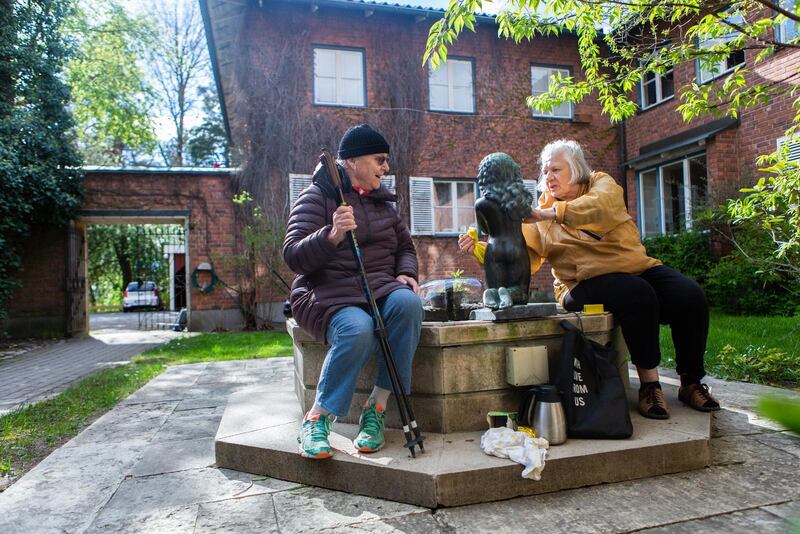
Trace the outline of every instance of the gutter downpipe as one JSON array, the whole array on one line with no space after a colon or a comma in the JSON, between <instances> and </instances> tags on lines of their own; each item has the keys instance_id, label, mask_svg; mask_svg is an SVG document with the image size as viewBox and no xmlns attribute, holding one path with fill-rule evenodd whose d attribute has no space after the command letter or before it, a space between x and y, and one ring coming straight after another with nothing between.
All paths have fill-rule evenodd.
<instances>
[{"instance_id":1,"label":"gutter downpipe","mask_svg":"<svg viewBox=\"0 0 800 534\"><path fill-rule=\"evenodd\" d=\"M622 184L625 205L627 210L629 201L628 194L627 167L625 163L627 159L626 152L626 141L625 120L623 119L618 126L618 133L620 145L619 154L620 161L619 170L622 181Z\"/></svg>"}]
</instances>

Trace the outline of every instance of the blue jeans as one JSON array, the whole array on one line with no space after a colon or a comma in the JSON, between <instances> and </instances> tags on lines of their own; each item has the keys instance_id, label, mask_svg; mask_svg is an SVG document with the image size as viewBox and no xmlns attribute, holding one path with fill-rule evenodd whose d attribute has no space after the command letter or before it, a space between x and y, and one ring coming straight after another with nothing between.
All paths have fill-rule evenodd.
<instances>
[{"instance_id":1,"label":"blue jeans","mask_svg":"<svg viewBox=\"0 0 800 534\"><path fill-rule=\"evenodd\" d=\"M373 355L378 357L376 386L392 391L391 383L383 355L379 354L379 343L371 316L361 308L351 306L336 312L330 320L326 336L331 345L324 361L317 389L316 403L336 416L347 416L359 373ZM386 328L388 340L405 393L410 394L412 361L419 340L423 311L419 297L409 290L397 289L379 301L378 305Z\"/></svg>"}]
</instances>

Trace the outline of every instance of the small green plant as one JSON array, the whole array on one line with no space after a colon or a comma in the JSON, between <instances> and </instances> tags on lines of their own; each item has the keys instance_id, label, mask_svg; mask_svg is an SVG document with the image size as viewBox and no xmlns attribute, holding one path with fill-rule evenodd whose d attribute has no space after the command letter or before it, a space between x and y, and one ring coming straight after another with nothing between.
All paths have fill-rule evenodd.
<instances>
[{"instance_id":1,"label":"small green plant","mask_svg":"<svg viewBox=\"0 0 800 534\"><path fill-rule=\"evenodd\" d=\"M793 382L800 382L800 373L793 358L783 351L774 347L747 345L742 351L727 343L716 356L717 364L721 371L732 378L756 382L782 381Z\"/></svg>"},{"instance_id":2,"label":"small green plant","mask_svg":"<svg viewBox=\"0 0 800 534\"><path fill-rule=\"evenodd\" d=\"M464 269L458 269L449 273L453 280L452 289L456 292L463 292L466 287L463 277Z\"/></svg>"}]
</instances>

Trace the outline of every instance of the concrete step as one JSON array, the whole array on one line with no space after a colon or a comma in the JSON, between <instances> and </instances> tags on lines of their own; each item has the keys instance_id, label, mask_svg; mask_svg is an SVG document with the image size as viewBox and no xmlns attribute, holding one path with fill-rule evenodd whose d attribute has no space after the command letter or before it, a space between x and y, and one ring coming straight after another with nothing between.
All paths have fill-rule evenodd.
<instances>
[{"instance_id":1,"label":"concrete step","mask_svg":"<svg viewBox=\"0 0 800 534\"><path fill-rule=\"evenodd\" d=\"M634 411L634 391L630 391L634 435L626 440L569 440L564 444L550 448L541 481L521 478L522 465L484 454L479 446L482 432L439 434L425 432L425 452L413 459L403 445L405 440L400 430L386 430L387 444L381 451L367 456L356 451L351 441L357 433L356 425L334 423L330 444L336 449L333 458L321 461L302 458L298 452L298 437L302 414L291 384L287 383L279 388L255 387L231 397L217 433L215 447L218 466L326 488L433 508L493 501L604 483L611 483L703 468L710 462L710 415L687 409L677 401L677 388L664 386L672 417L665 421L647 420Z\"/></svg>"}]
</instances>

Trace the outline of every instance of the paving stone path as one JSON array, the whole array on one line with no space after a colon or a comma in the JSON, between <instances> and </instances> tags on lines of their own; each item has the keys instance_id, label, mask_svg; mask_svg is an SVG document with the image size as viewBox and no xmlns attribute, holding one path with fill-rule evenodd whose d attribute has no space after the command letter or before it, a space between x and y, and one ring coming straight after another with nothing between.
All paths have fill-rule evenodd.
<instances>
[{"instance_id":1,"label":"paving stone path","mask_svg":"<svg viewBox=\"0 0 800 534\"><path fill-rule=\"evenodd\" d=\"M138 331L136 314L119 314L92 315L93 330L90 336L47 343L32 350L19 352L7 351L0 359L0 416L20 406L53 397L84 377L101 368L127 362L131 358L180 334L169 331Z\"/></svg>"},{"instance_id":2,"label":"paving stone path","mask_svg":"<svg viewBox=\"0 0 800 534\"><path fill-rule=\"evenodd\" d=\"M140 389L0 494L0 532L8 534L50 532L157 532L161 533L248 532L577 532L784 532L789 528L787 518L800 516L800 438L754 416L752 407L758 395L773 388L714 380L709 381L725 406L713 421L713 466L703 470L491 503L432 511L427 509L296 484L215 467L213 438L230 394L259 383L288 387L294 374L290 357L272 359L185 365L173 367Z\"/></svg>"}]
</instances>

